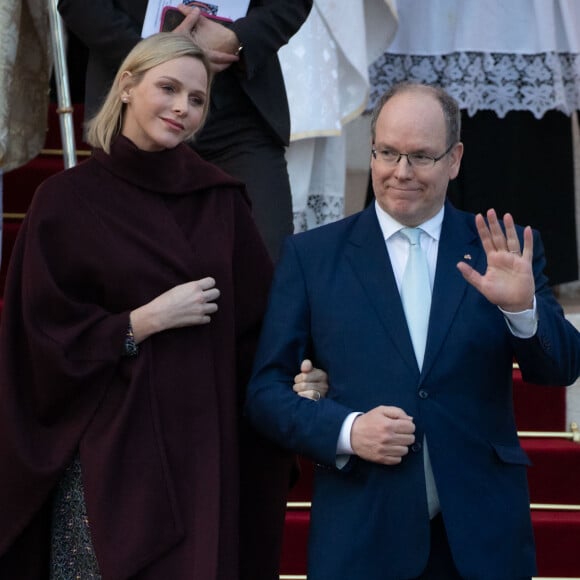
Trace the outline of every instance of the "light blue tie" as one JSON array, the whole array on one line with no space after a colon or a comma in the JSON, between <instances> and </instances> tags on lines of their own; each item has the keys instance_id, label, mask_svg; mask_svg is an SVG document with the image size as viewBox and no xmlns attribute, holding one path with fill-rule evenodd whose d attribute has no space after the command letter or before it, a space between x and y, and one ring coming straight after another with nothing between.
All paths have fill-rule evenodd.
<instances>
[{"instance_id":1,"label":"light blue tie","mask_svg":"<svg viewBox=\"0 0 580 580\"><path fill-rule=\"evenodd\" d=\"M403 228L400 233L408 240L410 245L408 258L401 284L401 298L419 369L422 368L426 344L431 301L431 292L428 263L420 244L421 228ZM440 504L429 455L425 436L423 440L424 452L424 465L428 508L430 517L434 517L440 510Z\"/></svg>"},{"instance_id":2,"label":"light blue tie","mask_svg":"<svg viewBox=\"0 0 580 580\"><path fill-rule=\"evenodd\" d=\"M419 369L422 367L426 343L431 301L431 293L428 264L420 243L421 230L417 228L402 228L401 233L410 243L409 255L401 283L401 297L404 310Z\"/></svg>"}]
</instances>

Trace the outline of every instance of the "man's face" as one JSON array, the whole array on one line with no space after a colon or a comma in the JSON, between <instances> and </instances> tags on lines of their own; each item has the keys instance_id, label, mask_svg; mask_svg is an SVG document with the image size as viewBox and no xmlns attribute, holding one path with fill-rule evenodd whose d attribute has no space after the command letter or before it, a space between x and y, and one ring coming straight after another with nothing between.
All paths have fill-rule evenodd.
<instances>
[{"instance_id":1,"label":"man's face","mask_svg":"<svg viewBox=\"0 0 580 580\"><path fill-rule=\"evenodd\" d=\"M449 180L457 177L464 145L457 143L448 154L434 164L426 167L418 167L409 164L407 157L402 157L396 165L390 165L384 161L379 152L376 159L371 156L371 174L375 196L382 209L404 226L415 227L436 215L443 205ZM425 92L414 90L397 94L386 102L377 119L374 147L377 151L392 150L401 153L417 153L436 158L447 149L445 120L441 105L435 97Z\"/></svg>"}]
</instances>

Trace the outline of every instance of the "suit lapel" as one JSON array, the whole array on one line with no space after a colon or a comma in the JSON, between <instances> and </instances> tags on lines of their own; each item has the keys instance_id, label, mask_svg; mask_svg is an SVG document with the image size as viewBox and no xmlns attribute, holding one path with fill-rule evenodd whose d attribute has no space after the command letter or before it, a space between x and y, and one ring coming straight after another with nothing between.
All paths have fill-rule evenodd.
<instances>
[{"instance_id":1,"label":"suit lapel","mask_svg":"<svg viewBox=\"0 0 580 580\"><path fill-rule=\"evenodd\" d=\"M485 266L485 255L479 241L474 218L471 214L466 214L455 209L451 204L447 203L440 237L427 342L422 374L426 374L436 359L455 316L469 286L455 265L460 261L465 261L480 272Z\"/></svg>"},{"instance_id":2,"label":"suit lapel","mask_svg":"<svg viewBox=\"0 0 580 580\"><path fill-rule=\"evenodd\" d=\"M411 368L418 372L418 369L401 301L383 236L375 212L374 204L371 204L360 216L352 231L345 250L346 258L359 282L363 288L376 314L395 347L403 358Z\"/></svg>"}]
</instances>

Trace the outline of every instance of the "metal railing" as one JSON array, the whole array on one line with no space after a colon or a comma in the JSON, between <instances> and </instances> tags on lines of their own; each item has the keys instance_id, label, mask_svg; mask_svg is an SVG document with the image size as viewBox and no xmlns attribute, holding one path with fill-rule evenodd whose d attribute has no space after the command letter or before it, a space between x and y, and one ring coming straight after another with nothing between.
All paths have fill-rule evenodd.
<instances>
[{"instance_id":1,"label":"metal railing","mask_svg":"<svg viewBox=\"0 0 580 580\"><path fill-rule=\"evenodd\" d=\"M76 165L76 156L73 117L73 110L71 102L68 72L66 61L65 35L63 21L57 9L57 0L48 0L49 15L54 65L54 76L57 93L57 112L59 119L63 149L64 165L66 169Z\"/></svg>"}]
</instances>

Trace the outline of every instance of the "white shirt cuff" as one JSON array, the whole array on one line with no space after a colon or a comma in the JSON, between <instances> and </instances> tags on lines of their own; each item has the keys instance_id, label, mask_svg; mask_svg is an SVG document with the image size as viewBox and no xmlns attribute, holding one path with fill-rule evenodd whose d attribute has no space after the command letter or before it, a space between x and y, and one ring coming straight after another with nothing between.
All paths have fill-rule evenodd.
<instances>
[{"instance_id":1,"label":"white shirt cuff","mask_svg":"<svg viewBox=\"0 0 580 580\"><path fill-rule=\"evenodd\" d=\"M518 338L526 339L534 336L537 330L538 322L538 317L536 305L536 298L534 295L532 308L519 312L507 312L499 307L505 319L511 333Z\"/></svg>"},{"instance_id":2,"label":"white shirt cuff","mask_svg":"<svg viewBox=\"0 0 580 580\"><path fill-rule=\"evenodd\" d=\"M352 449L350 439L353 421L363 413L357 412L352 412L345 418L340 431L337 443L337 450L336 465L339 469L345 466L349 459L354 453Z\"/></svg>"}]
</instances>

